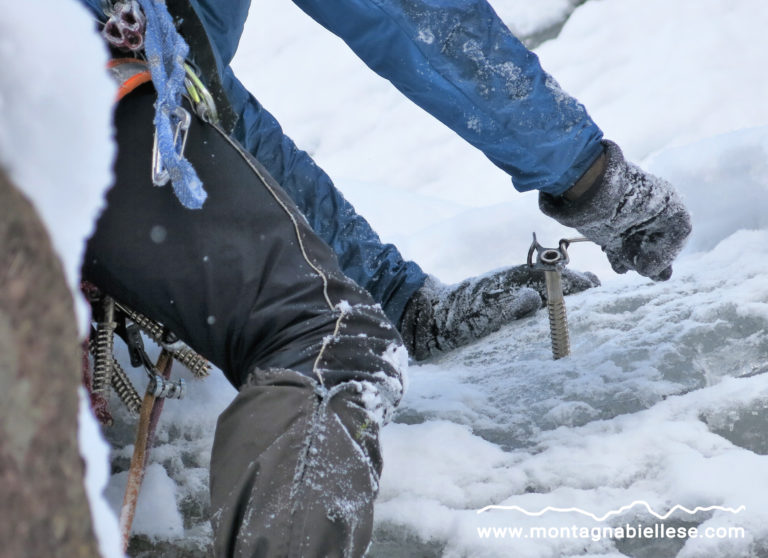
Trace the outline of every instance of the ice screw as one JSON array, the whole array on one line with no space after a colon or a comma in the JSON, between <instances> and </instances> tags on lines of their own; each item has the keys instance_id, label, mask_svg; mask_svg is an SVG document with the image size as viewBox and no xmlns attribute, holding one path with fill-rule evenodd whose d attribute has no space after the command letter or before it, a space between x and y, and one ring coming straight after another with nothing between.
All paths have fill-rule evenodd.
<instances>
[{"instance_id":1,"label":"ice screw","mask_svg":"<svg viewBox=\"0 0 768 558\"><path fill-rule=\"evenodd\" d=\"M533 241L528 252L527 262L529 267L543 271L545 276L547 296L547 307L549 316L551 343L554 360L570 355L570 344L566 310L563 292L561 276L563 270L569 262L569 257L567 249L572 242L579 242L588 240L582 237L571 239L561 239L557 248L544 248L538 243L535 232L533 235ZM534 251L536 255L536 262L533 261Z\"/></svg>"}]
</instances>

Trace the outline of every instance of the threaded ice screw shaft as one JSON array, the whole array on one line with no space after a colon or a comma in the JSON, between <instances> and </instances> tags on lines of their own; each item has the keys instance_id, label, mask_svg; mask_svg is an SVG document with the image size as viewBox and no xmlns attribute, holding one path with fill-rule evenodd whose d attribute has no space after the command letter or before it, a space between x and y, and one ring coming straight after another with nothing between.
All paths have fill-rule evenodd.
<instances>
[{"instance_id":1,"label":"threaded ice screw shaft","mask_svg":"<svg viewBox=\"0 0 768 558\"><path fill-rule=\"evenodd\" d=\"M112 361L110 365L112 369L111 374L111 385L115 392L131 413L138 414L142 402L141 397L133 385L125 371L111 353L110 354ZM97 357L98 345L96 338L91 338L89 345L89 351L94 357L94 363L97 364L98 360L105 357ZM94 364L94 371L96 367Z\"/></svg>"},{"instance_id":2,"label":"threaded ice screw shaft","mask_svg":"<svg viewBox=\"0 0 768 558\"><path fill-rule=\"evenodd\" d=\"M209 362L192 349L180 342L177 346L167 344L169 339L166 339L167 331L162 325L147 317L118 303L119 309L129 318L153 341L161 347L167 347L169 351L175 359L188 369L198 378L202 378L209 375L211 366Z\"/></svg>"},{"instance_id":3,"label":"threaded ice screw shaft","mask_svg":"<svg viewBox=\"0 0 768 558\"><path fill-rule=\"evenodd\" d=\"M582 242L588 240L583 237L560 240L557 248L544 248L538 242L534 232L533 241L528 252L527 263L530 268L543 271L545 276L548 315L549 317L552 352L555 360L568 356L570 352L570 344L567 317L562 284L562 271L569 262L567 248L573 242ZM534 263L534 253L537 257Z\"/></svg>"},{"instance_id":4,"label":"threaded ice screw shaft","mask_svg":"<svg viewBox=\"0 0 768 558\"><path fill-rule=\"evenodd\" d=\"M101 309L102 313L101 320L97 323L95 345L93 352L94 358L94 366L92 390L95 394L106 396L111 385L114 359L113 355L114 337L114 332L117 325L114 320L114 312L115 308L114 299L105 295L101 302Z\"/></svg>"},{"instance_id":5,"label":"threaded ice screw shaft","mask_svg":"<svg viewBox=\"0 0 768 558\"><path fill-rule=\"evenodd\" d=\"M128 377L125 371L116 360L113 363L112 387L120 399L132 414L138 415L139 413L142 401L141 397Z\"/></svg>"},{"instance_id":6,"label":"threaded ice screw shaft","mask_svg":"<svg viewBox=\"0 0 768 558\"><path fill-rule=\"evenodd\" d=\"M551 342L553 357L556 360L564 357L570 355L570 347L566 308L563 296L561 277L560 271L545 271L545 278L547 290L547 305L549 318Z\"/></svg>"}]
</instances>

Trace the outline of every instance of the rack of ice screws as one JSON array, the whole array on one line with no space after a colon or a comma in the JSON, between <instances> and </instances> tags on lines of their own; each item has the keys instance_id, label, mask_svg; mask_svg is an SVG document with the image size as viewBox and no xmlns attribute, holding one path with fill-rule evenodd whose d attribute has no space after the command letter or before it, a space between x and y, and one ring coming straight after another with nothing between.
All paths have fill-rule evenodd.
<instances>
[{"instance_id":1,"label":"rack of ice screws","mask_svg":"<svg viewBox=\"0 0 768 558\"><path fill-rule=\"evenodd\" d=\"M570 354L570 344L566 310L561 279L562 271L570 261L567 250L571 243L586 241L586 238L561 239L557 248L544 248L538 243L535 232L533 235L533 241L528 252L527 262L529 267L543 271L545 276L548 310L553 358L557 360ZM536 262L532 260L536 253Z\"/></svg>"},{"instance_id":2,"label":"rack of ice screws","mask_svg":"<svg viewBox=\"0 0 768 558\"><path fill-rule=\"evenodd\" d=\"M145 351L142 334L166 351L177 361L187 368L199 379L209 375L211 366L209 362L182 342L169 330L160 324L93 288L89 287L85 291L92 306L95 325L90 334L89 350L93 357L92 392L107 397L110 387L132 413L138 414L143 400L125 371L114 356L114 334L119 335L125 342L129 351L131 366L144 368L149 378L148 392L159 398L181 399L186 391L183 379L172 381L163 377Z\"/></svg>"},{"instance_id":3,"label":"rack of ice screws","mask_svg":"<svg viewBox=\"0 0 768 558\"><path fill-rule=\"evenodd\" d=\"M92 329L88 347L93 357L92 395L105 401L111 387L130 411L139 416L135 442L120 516L123 550L127 548L149 452L165 399L181 399L185 393L184 380L170 381L172 361L177 360L190 370L196 377L201 378L209 374L210 364L180 340L167 328L117 301L94 286L86 283L82 288L92 306L95 325ZM114 356L114 334L119 335L127 344L132 367L143 367L150 377L145 394L142 398ZM151 361L144 348L143 335L159 345L162 349L156 364Z\"/></svg>"}]
</instances>

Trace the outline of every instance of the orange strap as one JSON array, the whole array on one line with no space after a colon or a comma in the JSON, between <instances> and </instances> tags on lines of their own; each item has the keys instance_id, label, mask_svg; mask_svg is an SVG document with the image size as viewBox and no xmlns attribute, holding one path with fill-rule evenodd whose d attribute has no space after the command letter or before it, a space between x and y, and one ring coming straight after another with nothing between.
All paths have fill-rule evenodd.
<instances>
[{"instance_id":1,"label":"orange strap","mask_svg":"<svg viewBox=\"0 0 768 558\"><path fill-rule=\"evenodd\" d=\"M117 58L108 61L107 67L112 75L118 83L118 89L115 101L118 102L141 85L151 81L151 74L145 61L133 58Z\"/></svg>"}]
</instances>

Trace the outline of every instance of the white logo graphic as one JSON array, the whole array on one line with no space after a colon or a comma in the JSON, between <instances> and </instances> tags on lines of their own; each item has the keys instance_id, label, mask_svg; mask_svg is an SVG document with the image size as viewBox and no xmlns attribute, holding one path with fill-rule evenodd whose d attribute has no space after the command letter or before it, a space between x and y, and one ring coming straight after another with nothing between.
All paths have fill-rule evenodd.
<instances>
[{"instance_id":1,"label":"white logo graphic","mask_svg":"<svg viewBox=\"0 0 768 558\"><path fill-rule=\"evenodd\" d=\"M513 505L508 506L502 505L490 505L477 510L478 514L493 510L498 510L517 511L532 517L539 517L549 512L562 513L577 513L589 517L598 522L604 522L609 518L615 516L620 515L637 506L644 507L648 513L654 516L660 520L664 520L668 518L676 511L680 510L694 516L697 513L715 510L737 514L745 510L747 508L743 505L736 508L724 507L715 505L705 507L697 506L693 510L681 505L676 505L663 515L656 512L647 502L640 500L636 500L630 504L622 507L617 510L610 511L601 516L576 507L565 508L561 508L549 506L541 510L534 512L529 511L519 506Z\"/></svg>"}]
</instances>

